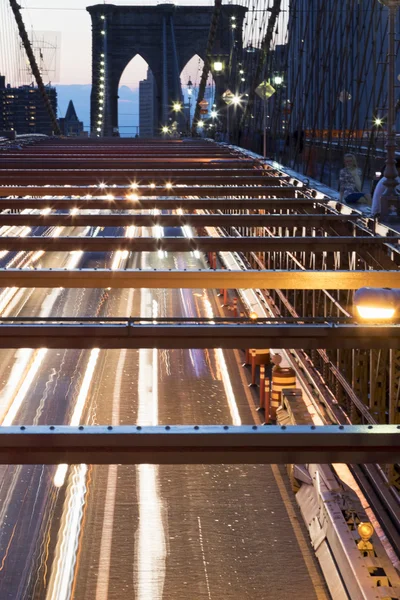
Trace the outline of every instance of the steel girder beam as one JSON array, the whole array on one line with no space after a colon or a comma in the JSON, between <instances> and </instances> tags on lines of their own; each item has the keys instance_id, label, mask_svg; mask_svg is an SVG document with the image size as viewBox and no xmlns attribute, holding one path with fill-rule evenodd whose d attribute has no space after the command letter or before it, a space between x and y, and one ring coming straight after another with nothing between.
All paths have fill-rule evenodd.
<instances>
[{"instance_id":1,"label":"steel girder beam","mask_svg":"<svg viewBox=\"0 0 400 600\"><path fill-rule=\"evenodd\" d=\"M65 171L63 175L47 174L42 175L37 173L30 175L25 171L20 174L10 175L0 175L0 181L3 186L5 183L12 184L16 182L20 185L45 185L49 184L58 185L68 184L73 185L94 185L101 181L107 180L108 185L113 184L122 185L129 184L135 177L131 170L127 168L126 173L108 173L101 170L97 174L89 172L87 174L81 173L71 170ZM193 186L197 185L204 186L209 186L210 182L215 186L228 185L233 187L236 183L240 185L253 185L280 186L282 182L282 178L276 177L261 177L262 171L254 171L255 175L237 176L233 174L221 176L213 174L198 175L194 173L186 176L178 175L172 179L172 175L159 176L155 174L141 178L140 185L147 185L154 183L161 187L167 182L173 181L175 187L177 185Z\"/></svg>"},{"instance_id":2,"label":"steel girder beam","mask_svg":"<svg viewBox=\"0 0 400 600\"><path fill-rule=\"evenodd\" d=\"M221 210L299 210L323 210L326 206L323 200L316 200L305 198L289 199L291 198L267 199L250 198L242 199L206 198L202 197L190 199L186 198L174 197L141 198L137 200L131 200L125 197L117 197L109 200L104 197L83 199L71 198L66 199L26 198L0 198L0 210L9 209L39 209L50 208L56 210L77 208L83 210L95 209L108 210L136 210L157 208L163 210L180 208L192 211L196 209ZM90 192L95 196L100 196L96 189Z\"/></svg>"},{"instance_id":3,"label":"steel girder beam","mask_svg":"<svg viewBox=\"0 0 400 600\"><path fill-rule=\"evenodd\" d=\"M104 164L104 172L113 171L120 168L129 169L131 176L140 177L149 177L153 175L160 177L164 175L167 179L174 174L181 175L193 173L200 175L207 174L211 175L218 174L232 173L232 175L248 175L253 172L262 174L268 177L279 177L273 171L265 170L256 170L251 163L242 163L238 161L224 161L220 162L192 163L172 164L170 168L166 168L167 158L160 159L159 168L155 171L157 163L154 161L150 163L138 158L112 158L108 157L98 158L89 157L61 158L48 157L40 158L32 158L25 156L20 160L5 157L3 152L2 165L6 174L5 168L19 170L23 169L30 170L42 167L45 161L47 171L62 169L99 169Z\"/></svg>"},{"instance_id":4,"label":"steel girder beam","mask_svg":"<svg viewBox=\"0 0 400 600\"><path fill-rule=\"evenodd\" d=\"M229 251L248 252L252 251L273 252L319 252L356 251L360 248L376 247L384 243L398 245L399 238L395 237L354 236L316 237L258 237L198 237L188 238L182 237L144 238L108 237L7 237L0 237L0 250L17 251L33 251L37 250L56 251L67 251L78 250L90 252L102 252L120 250L126 250L134 252L154 252L160 250L175 252L188 252L196 250L207 252L220 251Z\"/></svg>"},{"instance_id":5,"label":"steel girder beam","mask_svg":"<svg viewBox=\"0 0 400 600\"><path fill-rule=\"evenodd\" d=\"M0 214L0 226L52 226L75 227L83 226L124 227L132 225L150 227L154 226L177 227L188 225L195 227L204 227L208 226L221 227L247 227L320 228L345 222L355 221L359 218L358 214L349 216L332 214L268 215L260 214L244 215L204 214L189 214L179 215L163 214L159 215L139 214L127 214L91 214L77 215L55 214L38 215L28 214Z\"/></svg>"},{"instance_id":6,"label":"steel girder beam","mask_svg":"<svg viewBox=\"0 0 400 600\"><path fill-rule=\"evenodd\" d=\"M350 463L354 464L383 463L392 463L400 461L400 428L391 425L357 426L343 426L179 426L82 426L78 427L60 426L13 426L0 428L0 464L164 464L269 464Z\"/></svg>"},{"instance_id":7,"label":"steel girder beam","mask_svg":"<svg viewBox=\"0 0 400 600\"><path fill-rule=\"evenodd\" d=\"M250 270L242 271L214 270L192 270L186 271L170 270L144 270L78 269L74 270L54 269L0 269L0 287L51 288L55 287L76 288L126 288L203 289L259 289L340 290L353 290L366 286L400 288L400 271L321 271L303 270L287 271Z\"/></svg>"},{"instance_id":8,"label":"steel girder beam","mask_svg":"<svg viewBox=\"0 0 400 600\"><path fill-rule=\"evenodd\" d=\"M128 194L135 193L140 197L169 196L181 197L190 196L228 197L248 197L252 198L266 196L273 197L294 198L297 192L302 190L294 186L236 186L232 185L228 186L174 186L170 189L163 186L156 186L155 188L145 187L140 187L136 189L132 189L129 185L116 187L108 186L104 188L85 186L78 186L70 185L66 187L58 186L14 186L6 185L0 187L0 196L59 196L85 196L89 194L95 195L118 194L124 193Z\"/></svg>"},{"instance_id":9,"label":"steel girder beam","mask_svg":"<svg viewBox=\"0 0 400 600\"><path fill-rule=\"evenodd\" d=\"M238 324L170 323L157 322L149 324L130 321L121 318L120 322L87 323L71 322L49 323L0 323L0 348L52 348L89 349L93 348L112 349L143 349L147 348L172 349L218 348L229 349L278 347L284 349L328 349L351 348L361 349L384 348L400 348L400 325L318 324L307 325L299 324L270 324L260 323L254 324L242 323Z\"/></svg>"}]
</instances>

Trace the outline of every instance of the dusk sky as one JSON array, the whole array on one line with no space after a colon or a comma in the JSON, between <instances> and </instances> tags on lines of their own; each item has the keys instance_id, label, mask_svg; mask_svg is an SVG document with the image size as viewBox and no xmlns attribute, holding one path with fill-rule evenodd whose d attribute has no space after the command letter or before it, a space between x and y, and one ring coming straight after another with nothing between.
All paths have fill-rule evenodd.
<instances>
[{"instance_id":1,"label":"dusk sky","mask_svg":"<svg viewBox=\"0 0 400 600\"><path fill-rule=\"evenodd\" d=\"M22 12L27 30L59 32L61 36L59 52L60 70L58 81L52 83L69 84L88 84L91 80L91 25L90 16L86 9L88 5L102 4L98 1L76 0L21 0L21 4L24 9ZM131 86L144 77L146 72L146 66L144 61L136 60L134 73L126 73L123 77L123 83ZM161 3L156 0L117 0L113 2L104 2L104 4L127 5L155 5ZM214 5L213 0L180 0L174 3L180 5Z\"/></svg>"}]
</instances>

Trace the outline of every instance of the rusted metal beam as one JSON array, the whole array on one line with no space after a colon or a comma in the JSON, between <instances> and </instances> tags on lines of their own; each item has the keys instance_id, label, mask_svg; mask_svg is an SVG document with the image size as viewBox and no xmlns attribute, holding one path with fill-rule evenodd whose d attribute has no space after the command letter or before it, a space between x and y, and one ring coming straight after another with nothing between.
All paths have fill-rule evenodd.
<instances>
[{"instance_id":1,"label":"rusted metal beam","mask_svg":"<svg viewBox=\"0 0 400 600\"><path fill-rule=\"evenodd\" d=\"M23 250L28 251L42 250L51 251L69 251L78 250L90 252L103 252L119 250L126 250L134 252L155 252L159 250L174 252L188 252L196 250L207 252L218 251L232 251L245 252L256 251L269 252L302 251L315 252L356 251L362 247L378 247L386 242L398 246L399 237L351 236L317 237L224 237L195 237L191 238L179 237L148 238L104 237L11 237L5 236L0 238L0 250L17 251Z\"/></svg>"},{"instance_id":2,"label":"rusted metal beam","mask_svg":"<svg viewBox=\"0 0 400 600\"><path fill-rule=\"evenodd\" d=\"M181 288L192 289L250 289L272 289L351 290L363 287L381 287L400 288L400 271L326 271L304 271L300 270L290 271L249 270L243 271L211 270L191 270L187 271L169 270L140 270L82 269L78 270L50 269L0 269L0 287L16 286L30 288L34 287L43 288L61 287L70 288L154 288L177 289Z\"/></svg>"},{"instance_id":3,"label":"rusted metal beam","mask_svg":"<svg viewBox=\"0 0 400 600\"><path fill-rule=\"evenodd\" d=\"M278 347L284 349L384 349L400 347L400 325L318 324L307 325L299 324L267 324L263 323L245 324L164 323L141 324L138 316L138 322L128 321L117 323L54 323L55 319L50 324L46 323L12 324L0 322L0 348L9 348L90 349L94 348L111 349L196 349L221 348L225 349Z\"/></svg>"},{"instance_id":4,"label":"rusted metal beam","mask_svg":"<svg viewBox=\"0 0 400 600\"><path fill-rule=\"evenodd\" d=\"M28 208L37 209L51 208L53 210L69 209L76 208L86 210L92 209L109 210L152 209L157 208L161 210L174 209L193 210L197 209L220 210L296 210L300 209L315 210L318 206L321 213L325 204L324 200L315 200L307 198L271 198L267 199L251 198L242 199L208 198L202 197L189 199L173 196L167 198L163 197L151 198L140 198L136 200L131 200L125 197L115 197L109 200L92 190L93 198L88 199L84 198L52 199L40 198L0 198L0 210L9 209L23 210Z\"/></svg>"},{"instance_id":5,"label":"rusted metal beam","mask_svg":"<svg viewBox=\"0 0 400 600\"><path fill-rule=\"evenodd\" d=\"M149 187L140 187L134 190L129 186L119 186L115 188L107 185L103 188L86 186L31 186L6 186L0 186L0 197L11 196L78 196L115 194L115 195L136 193L139 197L165 197L172 196L176 197L195 196L224 197L242 197L253 198L266 196L271 197L294 198L300 189L294 186L233 186L187 186L183 187L175 186L171 188L157 186L153 188Z\"/></svg>"},{"instance_id":6,"label":"rusted metal beam","mask_svg":"<svg viewBox=\"0 0 400 600\"><path fill-rule=\"evenodd\" d=\"M80 427L64 426L9 426L0 428L0 464L165 464L231 464L350 463L354 464L373 463L391 463L400 461L400 429L394 425L354 426L203 426L85 426Z\"/></svg>"},{"instance_id":7,"label":"rusted metal beam","mask_svg":"<svg viewBox=\"0 0 400 600\"><path fill-rule=\"evenodd\" d=\"M195 227L204 227L208 226L221 227L275 227L322 228L333 224L356 220L360 217L356 215L349 216L332 214L294 215L250 215L246 214L236 215L206 214L165 215L133 214L91 214L77 215L55 214L38 215L28 214L0 214L0 226L57 226L70 227L89 226L112 227L124 227L133 225L148 227L154 226L173 227L180 227L184 225L189 225Z\"/></svg>"}]
</instances>

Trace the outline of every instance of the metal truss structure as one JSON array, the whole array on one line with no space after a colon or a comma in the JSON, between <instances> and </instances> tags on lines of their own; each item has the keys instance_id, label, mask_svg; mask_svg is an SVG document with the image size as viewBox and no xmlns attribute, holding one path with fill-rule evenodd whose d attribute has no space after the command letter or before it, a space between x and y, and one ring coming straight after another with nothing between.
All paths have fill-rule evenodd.
<instances>
[{"instance_id":1,"label":"metal truss structure","mask_svg":"<svg viewBox=\"0 0 400 600\"><path fill-rule=\"evenodd\" d=\"M177 141L141 142L134 147L124 140L105 140L98 146L89 140L85 142L57 142L31 149L23 156L15 152L8 153L0 170L0 209L19 213L22 209L73 210L105 210L114 212L109 215L74 214L12 215L3 212L0 223L12 225L80 227L87 223L98 227L136 225L176 227L187 225L193 228L193 238L77 238L1 237L0 246L3 251L64 250L108 251L113 250L151 251L156 250L185 251L202 250L213 256L211 265L219 267L214 258L232 252L240 258L240 271L174 271L40 270L0 270L0 284L45 287L176 287L232 289L253 287L272 316L288 319L347 317L352 314L353 290L364 286L399 287L399 236L397 232L365 218L357 211L334 202L320 192L279 171L276 167L237 151L202 142L188 144ZM279 345L286 347L292 343L294 366L312 365L324 386L355 425L365 421L365 413L372 422L400 424L400 347L396 339L396 327L392 328L390 342L378 328L376 336L358 337L357 348L354 339L343 342L347 334L359 335L365 328L349 324L332 327L328 336L326 325L296 325L302 349L298 351L294 335ZM400 487L400 476L392 469L391 482ZM325 332L318 343L314 332ZM288 323L280 326L292 331L296 328ZM147 216L146 211L155 209L159 214ZM19 330L25 337L28 325ZM248 346L253 348L257 342L253 339ZM160 332L164 325L153 325ZM259 332L270 326L259 325ZM301 336L307 332L311 340ZM179 214L164 214L172 210Z\"/></svg>"},{"instance_id":2,"label":"metal truss structure","mask_svg":"<svg viewBox=\"0 0 400 600\"><path fill-rule=\"evenodd\" d=\"M0 464L74 464L79 463L98 464L266 464L311 463L317 461L321 463L343 462L362 463L400 461L400 428L395 426L269 426L117 426L56 426L44 427L39 426L3 427L0 431Z\"/></svg>"}]
</instances>

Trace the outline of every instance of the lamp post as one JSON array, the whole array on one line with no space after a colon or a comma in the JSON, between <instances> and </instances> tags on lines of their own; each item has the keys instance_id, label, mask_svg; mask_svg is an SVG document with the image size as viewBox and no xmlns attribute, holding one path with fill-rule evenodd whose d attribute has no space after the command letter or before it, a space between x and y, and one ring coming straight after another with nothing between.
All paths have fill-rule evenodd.
<instances>
[{"instance_id":1,"label":"lamp post","mask_svg":"<svg viewBox=\"0 0 400 600\"><path fill-rule=\"evenodd\" d=\"M397 9L400 5L400 0L379 0L379 2L388 8L388 105L387 120L386 153L386 161L384 173L386 189L381 198L381 211L382 215L387 215L389 210L390 203L395 202L398 209L398 196L395 191L397 184L397 179L398 174L396 166L396 155L395 157L396 145L395 116L395 70L396 62L395 39L395 30Z\"/></svg>"},{"instance_id":2,"label":"lamp post","mask_svg":"<svg viewBox=\"0 0 400 600\"><path fill-rule=\"evenodd\" d=\"M189 120L188 127L189 133L191 130L191 100L193 87L193 83L191 81L190 76L187 85L188 96L189 110Z\"/></svg>"},{"instance_id":3,"label":"lamp post","mask_svg":"<svg viewBox=\"0 0 400 600\"><path fill-rule=\"evenodd\" d=\"M276 91L274 87L267 81L263 81L255 90L256 94L262 99L264 112L263 113L263 156L265 160L267 151L267 101Z\"/></svg>"}]
</instances>

